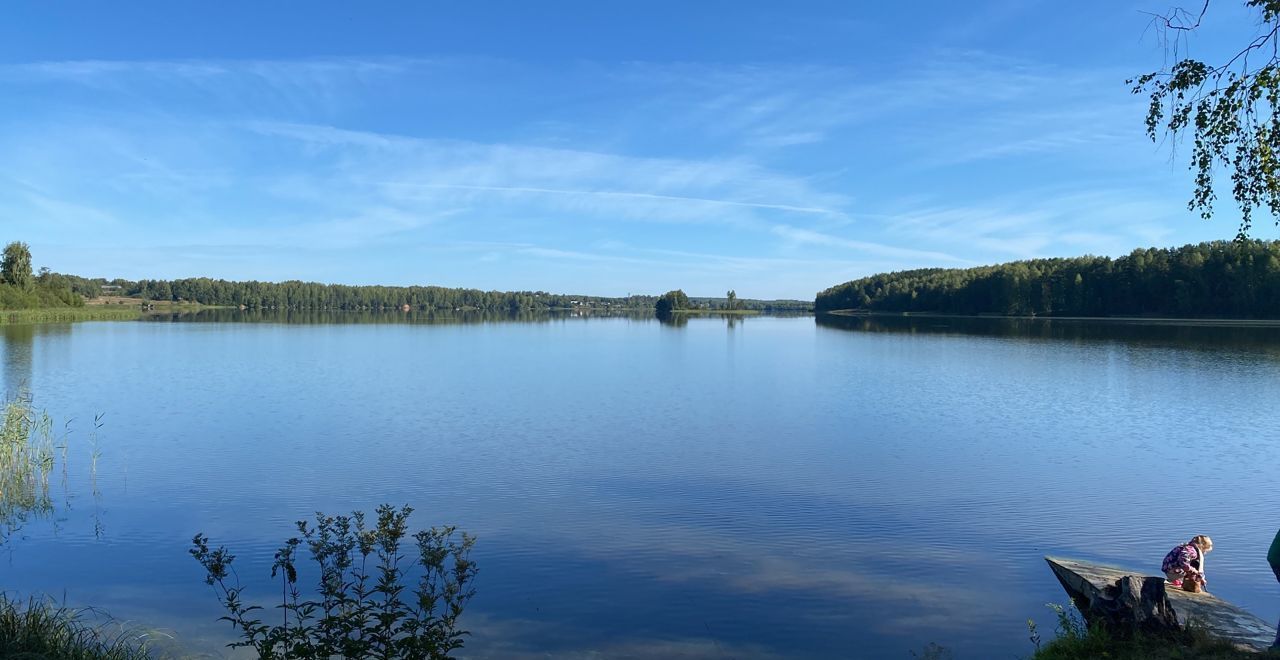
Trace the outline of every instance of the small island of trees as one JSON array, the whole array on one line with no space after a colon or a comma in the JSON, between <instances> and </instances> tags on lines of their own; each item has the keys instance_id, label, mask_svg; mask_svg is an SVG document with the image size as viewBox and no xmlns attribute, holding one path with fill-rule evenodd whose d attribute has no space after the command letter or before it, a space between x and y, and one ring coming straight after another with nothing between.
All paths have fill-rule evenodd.
<instances>
[{"instance_id":1,"label":"small island of trees","mask_svg":"<svg viewBox=\"0 0 1280 660\"><path fill-rule=\"evenodd\" d=\"M688 297L682 290L678 290L669 291L658 298L655 303L654 310L659 315L668 315L676 311L685 310L690 309L690 302Z\"/></svg>"}]
</instances>

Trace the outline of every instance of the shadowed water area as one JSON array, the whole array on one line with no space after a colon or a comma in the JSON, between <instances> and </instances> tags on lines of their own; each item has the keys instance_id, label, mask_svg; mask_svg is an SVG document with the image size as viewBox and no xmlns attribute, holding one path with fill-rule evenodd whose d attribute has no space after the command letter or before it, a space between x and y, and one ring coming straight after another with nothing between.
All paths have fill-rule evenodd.
<instances>
[{"instance_id":1,"label":"shadowed water area","mask_svg":"<svg viewBox=\"0 0 1280 660\"><path fill-rule=\"evenodd\" d=\"M172 633L190 650L220 654L229 634L202 571L186 552L196 531L232 548L249 594L269 606L280 587L268 579L273 552L299 518L395 503L411 503L416 527L450 522L477 535L478 594L464 617L468 657L907 657L933 640L964 658L1029 656L1026 618L1053 627L1047 603L1066 599L1040 557L1056 553L1157 571L1164 552L1198 532L1214 536L1209 590L1271 621L1280 613L1280 591L1264 561L1280 507L1276 467L1280 454L1280 328L935 318L694 318L665 324L651 318L441 317L426 315L247 314L215 312L137 322L0 328L4 388L27 388L60 425L71 419L68 475L52 484L56 513L27 523L0 548L0 586L11 593L46 592ZM87 439L97 413L104 416L93 495Z\"/></svg>"}]
</instances>

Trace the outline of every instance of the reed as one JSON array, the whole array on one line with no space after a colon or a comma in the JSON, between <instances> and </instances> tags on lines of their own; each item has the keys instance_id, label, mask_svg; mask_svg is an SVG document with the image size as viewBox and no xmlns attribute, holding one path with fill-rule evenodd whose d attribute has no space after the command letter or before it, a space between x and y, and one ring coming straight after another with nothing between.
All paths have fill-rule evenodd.
<instances>
[{"instance_id":1,"label":"reed","mask_svg":"<svg viewBox=\"0 0 1280 660\"><path fill-rule=\"evenodd\" d=\"M53 503L49 493L49 479L55 463L53 425L49 415L36 411L29 395L22 394L4 405L3 422L0 426L0 544L30 518L49 516L53 511Z\"/></svg>"},{"instance_id":2,"label":"reed","mask_svg":"<svg viewBox=\"0 0 1280 660\"><path fill-rule=\"evenodd\" d=\"M94 610L72 609L49 600L32 598L23 603L0 594L0 658L14 658L76 660L144 660L152 657L147 648L146 633L133 630L103 617Z\"/></svg>"}]
</instances>

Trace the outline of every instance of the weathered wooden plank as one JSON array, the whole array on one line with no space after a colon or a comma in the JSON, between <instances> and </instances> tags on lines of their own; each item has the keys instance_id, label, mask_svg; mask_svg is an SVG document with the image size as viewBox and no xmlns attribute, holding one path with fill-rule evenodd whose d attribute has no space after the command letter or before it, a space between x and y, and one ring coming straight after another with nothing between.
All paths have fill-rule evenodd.
<instances>
[{"instance_id":1,"label":"weathered wooden plank","mask_svg":"<svg viewBox=\"0 0 1280 660\"><path fill-rule=\"evenodd\" d=\"M1229 641L1241 647L1259 651L1267 649L1275 639L1276 630L1274 626L1240 608L1209 593L1192 593L1177 589L1170 588L1165 591L1181 625L1190 623L1201 627L1214 637ZM1047 562L1066 591L1078 605L1085 604L1098 597L1104 589L1126 576L1143 576L1143 574L1115 567L1057 557L1045 557Z\"/></svg>"}]
</instances>

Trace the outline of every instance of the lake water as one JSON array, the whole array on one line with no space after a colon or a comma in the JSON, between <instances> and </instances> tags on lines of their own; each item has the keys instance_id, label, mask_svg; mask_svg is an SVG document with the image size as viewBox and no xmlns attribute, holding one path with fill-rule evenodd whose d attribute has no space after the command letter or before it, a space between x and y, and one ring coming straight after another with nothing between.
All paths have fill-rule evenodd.
<instances>
[{"instance_id":1,"label":"lake water","mask_svg":"<svg viewBox=\"0 0 1280 660\"><path fill-rule=\"evenodd\" d=\"M9 593L45 592L174 634L190 650L218 654L230 635L202 571L186 552L196 531L230 547L249 592L268 605L279 586L267 581L272 554L299 518L395 503L413 504L415 526L454 523L478 536L478 595L464 615L468 657L907 658L935 641L962 658L1026 657L1028 617L1051 635L1051 604L1067 600L1041 558L1047 553L1099 559L1156 572L1166 550L1200 532L1214 536L1209 589L1273 621L1280 612L1280 591L1263 558L1280 521L1280 329L986 320L794 318L694 319L675 327L651 319L573 318L448 323L441 319L312 315L250 317L216 314L188 320L0 328L4 388L27 387L59 424L70 421L70 469L52 488L60 507L56 519L30 521L0 549L0 585ZM103 413L96 475L90 475L90 430Z\"/></svg>"}]
</instances>

